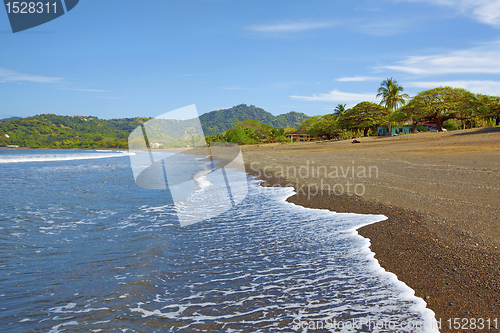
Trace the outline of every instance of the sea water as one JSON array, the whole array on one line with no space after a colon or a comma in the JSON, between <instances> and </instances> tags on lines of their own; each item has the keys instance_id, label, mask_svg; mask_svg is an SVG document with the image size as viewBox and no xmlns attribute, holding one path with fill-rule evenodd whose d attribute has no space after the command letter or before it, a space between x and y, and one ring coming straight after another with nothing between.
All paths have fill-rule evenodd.
<instances>
[{"instance_id":1,"label":"sea water","mask_svg":"<svg viewBox=\"0 0 500 333\"><path fill-rule=\"evenodd\" d=\"M182 228L176 218L179 208L174 205L167 191L141 189L135 183L127 153L113 152L30 150L0 150L1 207L0 214L0 327L2 332L267 332L438 332L433 326L434 314L412 290L380 267L369 248L369 240L357 235L356 228L383 220L384 216L348 214L302 208L286 202L286 198L293 195L293 188L263 188L256 179L248 179L248 196L241 204L217 217ZM206 178L200 188L210 194L210 180Z\"/></svg>"}]
</instances>

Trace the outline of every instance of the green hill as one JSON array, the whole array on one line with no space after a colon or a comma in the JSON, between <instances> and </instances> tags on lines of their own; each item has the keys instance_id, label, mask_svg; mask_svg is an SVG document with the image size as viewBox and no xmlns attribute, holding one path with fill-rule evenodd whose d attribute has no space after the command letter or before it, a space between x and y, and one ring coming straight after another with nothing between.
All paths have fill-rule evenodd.
<instances>
[{"instance_id":1,"label":"green hill","mask_svg":"<svg viewBox=\"0 0 500 333\"><path fill-rule=\"evenodd\" d=\"M298 128L303 121L309 118L308 116L302 113L293 112L293 111L276 117L263 109L253 106L254 105L248 106L245 104L241 104L229 109L209 112L200 116L200 120L205 136L222 133L235 126L237 122L248 120L256 120L263 124L279 128L280 127L287 127Z\"/></svg>"},{"instance_id":2,"label":"green hill","mask_svg":"<svg viewBox=\"0 0 500 333\"><path fill-rule=\"evenodd\" d=\"M104 120L93 116L62 116L51 114L45 114L32 117L0 121L0 146L17 145L22 147L45 148L127 148L129 134L136 128L151 119L142 117ZM242 104L226 110L215 111L199 116L205 136L219 134L235 126L238 121L249 120L256 120L264 124L275 127L291 127L298 128L304 119L308 119L306 115L300 113L292 112L276 117L262 109ZM165 125L169 132L164 134L174 138L184 137L185 128L191 128L195 127L192 119L182 121L169 121ZM193 132L192 134L201 135Z\"/></svg>"},{"instance_id":3,"label":"green hill","mask_svg":"<svg viewBox=\"0 0 500 333\"><path fill-rule=\"evenodd\" d=\"M47 148L126 148L129 133L138 126L150 118L133 118L102 120L92 116L62 116L50 114L45 114L31 117L0 122L0 146L17 145L24 147L38 148L42 147Z\"/></svg>"}]
</instances>

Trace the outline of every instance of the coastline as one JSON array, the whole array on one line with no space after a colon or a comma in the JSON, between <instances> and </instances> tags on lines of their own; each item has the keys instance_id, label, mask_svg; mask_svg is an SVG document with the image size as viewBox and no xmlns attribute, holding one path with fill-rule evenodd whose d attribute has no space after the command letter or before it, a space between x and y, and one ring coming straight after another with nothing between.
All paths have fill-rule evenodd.
<instances>
[{"instance_id":1,"label":"coastline","mask_svg":"<svg viewBox=\"0 0 500 333\"><path fill-rule=\"evenodd\" d=\"M412 210L399 193L395 193L400 202L392 203L390 194L399 187L397 183L386 184L397 178L392 174L387 179L363 180L366 186L377 186L376 192L385 192L375 200L373 194L367 190L366 196L357 196L350 193L312 193L303 191L303 186L319 180L312 177L304 179L283 176L283 172L275 165L305 166L303 155L316 159L316 163L333 152L340 162L342 154L353 155L359 161L363 158L365 162L407 140L425 146L426 152L435 148L441 153L436 155L439 160L446 153L446 161L454 160L454 167L461 163L460 154L480 156L486 145L489 155L494 155L496 161L500 161L500 136L494 133L476 133L472 130L454 134L473 134L473 139L464 135L459 143L454 136L425 135L395 138L375 139L361 138L361 142L366 144L371 153L372 157L364 145L352 145L348 143L304 143L242 148L249 174L262 180L262 186L293 186L296 193L286 201L309 208L326 209L341 213L378 214L388 216L387 220L363 227L357 232L371 241L370 247L382 267L392 273L414 290L416 295L426 301L427 307L435 312L437 321L441 320L441 332L459 332L465 330L464 322L470 323L475 319L500 319L500 253L498 249L499 239L495 231L500 222L494 221L488 213L476 215L476 224L452 209L441 209L443 214L436 214L430 204L436 199L418 192L419 201ZM417 168L429 164L429 159L419 160L418 153L413 152L418 158L405 157L406 162L414 164ZM486 207L492 208L492 215L498 212L486 198L480 197ZM497 327L486 327L480 332L499 332ZM444 178L451 179L462 175L448 172ZM455 318L460 318L460 330L453 327ZM450 145L462 151L446 152ZM461 179L460 188L466 188L467 179ZM456 189L448 192L448 196L456 195ZM476 178L473 176L474 184L481 190ZM500 190L495 184L491 184L495 192ZM404 176L411 179L413 170ZM468 206L457 201L456 205ZM480 137L481 144L475 142ZM381 167L381 172L388 171ZM493 225L487 228L488 223Z\"/></svg>"}]
</instances>

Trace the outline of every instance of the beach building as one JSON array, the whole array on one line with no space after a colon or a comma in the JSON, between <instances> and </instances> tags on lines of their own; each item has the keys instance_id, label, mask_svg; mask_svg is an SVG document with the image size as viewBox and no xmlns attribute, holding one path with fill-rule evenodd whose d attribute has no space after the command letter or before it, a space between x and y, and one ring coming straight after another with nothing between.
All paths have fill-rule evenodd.
<instances>
[{"instance_id":1,"label":"beach building","mask_svg":"<svg viewBox=\"0 0 500 333\"><path fill-rule=\"evenodd\" d=\"M286 137L290 139L295 142L296 141L311 141L315 139L308 134L302 134L297 132L293 132L291 133L286 134Z\"/></svg>"},{"instance_id":2,"label":"beach building","mask_svg":"<svg viewBox=\"0 0 500 333\"><path fill-rule=\"evenodd\" d=\"M436 124L432 123L425 122L421 124L426 127L428 131L436 131Z\"/></svg>"},{"instance_id":3,"label":"beach building","mask_svg":"<svg viewBox=\"0 0 500 333\"><path fill-rule=\"evenodd\" d=\"M412 132L413 126L413 122L411 121L405 121L400 123L399 122L397 126L392 126L391 129L391 135L395 135L408 134ZM380 136L388 136L389 134L389 127L387 126L383 126L379 125L378 127L377 125L377 134Z\"/></svg>"},{"instance_id":4,"label":"beach building","mask_svg":"<svg viewBox=\"0 0 500 333\"><path fill-rule=\"evenodd\" d=\"M161 143L151 143L150 145L151 149L158 149L162 146L164 145Z\"/></svg>"}]
</instances>

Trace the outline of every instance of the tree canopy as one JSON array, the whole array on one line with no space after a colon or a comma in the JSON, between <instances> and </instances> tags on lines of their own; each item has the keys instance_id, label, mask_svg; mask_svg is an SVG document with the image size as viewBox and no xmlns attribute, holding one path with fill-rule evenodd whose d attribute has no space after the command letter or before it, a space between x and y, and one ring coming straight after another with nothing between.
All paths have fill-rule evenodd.
<instances>
[{"instance_id":1,"label":"tree canopy","mask_svg":"<svg viewBox=\"0 0 500 333\"><path fill-rule=\"evenodd\" d=\"M209 145L214 142L224 142L240 144L254 144L268 141L275 142L291 141L286 136L287 131L295 131L295 129L286 129L282 127L276 128L261 123L255 120L247 120L243 121L237 122L235 126L222 133L210 136L206 136L206 141Z\"/></svg>"},{"instance_id":2,"label":"tree canopy","mask_svg":"<svg viewBox=\"0 0 500 333\"><path fill-rule=\"evenodd\" d=\"M418 94L406 105L400 109L396 118L400 120L429 121L435 123L437 131L442 131L443 122L450 119L458 119L462 120L469 119L480 114L484 107L474 94L462 88L443 87L439 87L429 90L423 91Z\"/></svg>"},{"instance_id":3,"label":"tree canopy","mask_svg":"<svg viewBox=\"0 0 500 333\"><path fill-rule=\"evenodd\" d=\"M337 137L341 133L341 129L338 126L338 121L339 117L334 114L328 114L323 116L316 120L308 130L308 134L319 137L325 136L330 139Z\"/></svg>"},{"instance_id":4,"label":"tree canopy","mask_svg":"<svg viewBox=\"0 0 500 333\"><path fill-rule=\"evenodd\" d=\"M254 120L260 123L277 128L281 127L288 128L297 128L309 117L302 113L292 111L288 113L277 116L275 116L261 108L251 105L241 104L231 108L205 113L200 116L200 121L202 125L203 131L206 136L213 136L227 131L235 126L240 121Z\"/></svg>"},{"instance_id":5,"label":"tree canopy","mask_svg":"<svg viewBox=\"0 0 500 333\"><path fill-rule=\"evenodd\" d=\"M480 94L477 94L476 96L480 103L484 106L481 110L480 112L483 117L488 118L495 118L496 120L496 125L500 125L500 97L496 96L492 96Z\"/></svg>"},{"instance_id":6,"label":"tree canopy","mask_svg":"<svg viewBox=\"0 0 500 333\"><path fill-rule=\"evenodd\" d=\"M369 129L378 125L382 125L387 122L386 117L390 111L378 104L370 102L361 102L354 107L346 111L343 116L340 117L338 121L340 127L349 130L362 130L365 136L367 136Z\"/></svg>"}]
</instances>

